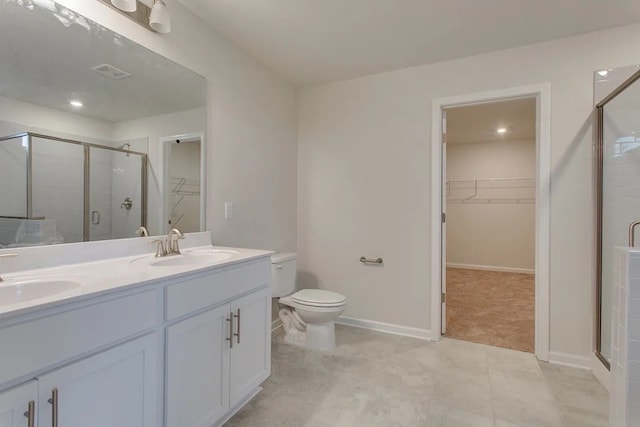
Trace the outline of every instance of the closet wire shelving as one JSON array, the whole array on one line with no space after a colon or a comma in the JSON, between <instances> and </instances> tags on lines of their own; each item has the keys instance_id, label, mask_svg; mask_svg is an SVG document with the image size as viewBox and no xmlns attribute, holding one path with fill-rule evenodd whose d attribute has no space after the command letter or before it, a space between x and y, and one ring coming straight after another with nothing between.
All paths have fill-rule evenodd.
<instances>
[{"instance_id":1,"label":"closet wire shelving","mask_svg":"<svg viewBox=\"0 0 640 427\"><path fill-rule=\"evenodd\" d=\"M200 180L186 177L170 177L170 181L171 195L170 199L171 207L171 224L175 227L185 215L183 208L183 203L186 197L200 197Z\"/></svg>"},{"instance_id":2,"label":"closet wire shelving","mask_svg":"<svg viewBox=\"0 0 640 427\"><path fill-rule=\"evenodd\" d=\"M535 178L529 177L519 177L515 178L487 178L465 179L451 179L446 182L446 196L448 203L501 203L528 204L535 203L535 189L536 187Z\"/></svg>"}]
</instances>

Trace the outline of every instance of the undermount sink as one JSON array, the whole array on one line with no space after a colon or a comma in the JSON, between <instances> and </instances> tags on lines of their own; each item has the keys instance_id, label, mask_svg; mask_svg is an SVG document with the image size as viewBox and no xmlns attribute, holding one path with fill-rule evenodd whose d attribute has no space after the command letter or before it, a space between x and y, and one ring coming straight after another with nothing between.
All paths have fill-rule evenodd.
<instances>
[{"instance_id":1,"label":"undermount sink","mask_svg":"<svg viewBox=\"0 0 640 427\"><path fill-rule=\"evenodd\" d=\"M174 255L156 259L150 263L153 266L194 266L212 264L230 259L234 255L232 251L224 252L192 252L179 255Z\"/></svg>"},{"instance_id":2,"label":"undermount sink","mask_svg":"<svg viewBox=\"0 0 640 427\"><path fill-rule=\"evenodd\" d=\"M185 266L203 266L228 260L240 254L236 250L226 249L199 247L201 248L187 249L183 250L181 255L169 255L162 257L155 257L152 255L147 255L136 258L130 261L133 263L147 263L152 266L166 267Z\"/></svg>"},{"instance_id":3,"label":"undermount sink","mask_svg":"<svg viewBox=\"0 0 640 427\"><path fill-rule=\"evenodd\" d=\"M83 285L75 281L69 280L25 279L20 280L8 279L0 284L0 305L8 305L56 295L79 288Z\"/></svg>"}]
</instances>

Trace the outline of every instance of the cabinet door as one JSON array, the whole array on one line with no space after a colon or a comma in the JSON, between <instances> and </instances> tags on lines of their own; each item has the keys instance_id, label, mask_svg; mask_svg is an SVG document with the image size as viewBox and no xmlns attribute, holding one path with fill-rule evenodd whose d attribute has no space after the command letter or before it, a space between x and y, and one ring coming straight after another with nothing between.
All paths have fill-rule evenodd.
<instances>
[{"instance_id":1,"label":"cabinet door","mask_svg":"<svg viewBox=\"0 0 640 427\"><path fill-rule=\"evenodd\" d=\"M230 403L232 407L256 389L270 374L271 336L271 290L267 288L240 298L231 303L231 308L234 315L234 345L230 352Z\"/></svg>"},{"instance_id":2,"label":"cabinet door","mask_svg":"<svg viewBox=\"0 0 640 427\"><path fill-rule=\"evenodd\" d=\"M0 394L0 427L30 427L35 425L36 409L36 404L38 396L38 385L37 381L31 381L27 383L7 391ZM29 417L31 417L33 424L29 424Z\"/></svg>"},{"instance_id":3,"label":"cabinet door","mask_svg":"<svg viewBox=\"0 0 640 427\"><path fill-rule=\"evenodd\" d=\"M230 306L226 304L221 307L216 308L182 321L167 328L166 373L167 382L166 389L166 427L210 427L229 410L228 373L229 353L230 321Z\"/></svg>"},{"instance_id":4,"label":"cabinet door","mask_svg":"<svg viewBox=\"0 0 640 427\"><path fill-rule=\"evenodd\" d=\"M157 336L153 334L118 346L65 367L39 378L39 427L61 426L66 427L157 427L157 401L158 371ZM53 421L57 417L57 424Z\"/></svg>"}]
</instances>

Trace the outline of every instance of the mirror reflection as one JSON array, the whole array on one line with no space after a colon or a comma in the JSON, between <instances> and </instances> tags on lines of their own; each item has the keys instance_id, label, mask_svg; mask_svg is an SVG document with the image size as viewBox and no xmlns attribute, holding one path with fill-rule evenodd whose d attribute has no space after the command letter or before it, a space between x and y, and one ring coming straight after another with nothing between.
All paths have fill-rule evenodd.
<instances>
[{"instance_id":1,"label":"mirror reflection","mask_svg":"<svg viewBox=\"0 0 640 427\"><path fill-rule=\"evenodd\" d=\"M205 172L201 167L206 123L206 79L164 58L50 0L7 0L0 3L0 153L0 247L50 244L132 237L140 226L146 226L151 234L162 234L174 227L196 232L204 226L204 192L199 188Z\"/></svg>"}]
</instances>

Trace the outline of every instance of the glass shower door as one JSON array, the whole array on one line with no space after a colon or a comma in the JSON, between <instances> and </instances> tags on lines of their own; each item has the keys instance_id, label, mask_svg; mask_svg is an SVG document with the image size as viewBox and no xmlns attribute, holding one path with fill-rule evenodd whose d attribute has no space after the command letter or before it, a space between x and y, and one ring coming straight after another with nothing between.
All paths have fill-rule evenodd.
<instances>
[{"instance_id":1,"label":"glass shower door","mask_svg":"<svg viewBox=\"0 0 640 427\"><path fill-rule=\"evenodd\" d=\"M143 179L146 166L141 155L92 146L90 150L89 209L89 240L100 240L135 237L136 230L144 223L145 197L143 188L145 184Z\"/></svg>"},{"instance_id":2,"label":"glass shower door","mask_svg":"<svg viewBox=\"0 0 640 427\"><path fill-rule=\"evenodd\" d=\"M640 218L640 82L635 81L617 96L604 103L601 112L602 145L601 158L601 229L600 324L600 356L608 361L611 361L613 284L614 280L614 247L619 246L629 246L628 228L630 223Z\"/></svg>"}]
</instances>

